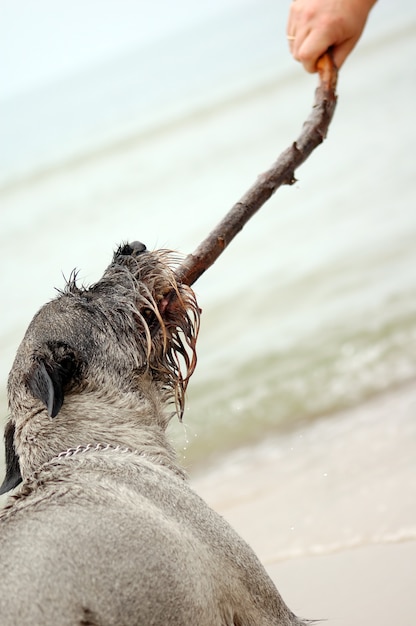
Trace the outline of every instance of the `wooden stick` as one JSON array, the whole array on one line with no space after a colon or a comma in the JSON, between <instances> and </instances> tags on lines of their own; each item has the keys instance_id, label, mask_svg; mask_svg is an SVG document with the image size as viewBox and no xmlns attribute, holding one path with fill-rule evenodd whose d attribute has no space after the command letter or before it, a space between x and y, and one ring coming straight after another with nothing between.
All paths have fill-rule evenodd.
<instances>
[{"instance_id":1,"label":"wooden stick","mask_svg":"<svg viewBox=\"0 0 416 626\"><path fill-rule=\"evenodd\" d=\"M176 277L178 282L191 285L210 267L244 225L273 194L283 184L291 185L296 182L295 171L307 158L314 149L324 140L336 106L336 96L337 70L328 51L318 62L319 85L315 93L315 100L312 111L304 125L301 134L297 140L281 154L271 168L259 176L256 181L193 253L188 255L176 271Z\"/></svg>"}]
</instances>

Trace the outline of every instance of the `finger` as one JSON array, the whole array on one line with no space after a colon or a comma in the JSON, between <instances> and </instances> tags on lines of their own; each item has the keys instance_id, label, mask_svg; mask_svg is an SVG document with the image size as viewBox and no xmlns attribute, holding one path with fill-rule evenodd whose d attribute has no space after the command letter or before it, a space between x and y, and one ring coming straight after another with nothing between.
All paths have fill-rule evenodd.
<instances>
[{"instance_id":1,"label":"finger","mask_svg":"<svg viewBox=\"0 0 416 626\"><path fill-rule=\"evenodd\" d=\"M292 2L292 3L289 10L288 18L286 26L286 31L288 35L293 34L294 29L296 20L294 13L295 13L294 8L294 2Z\"/></svg>"},{"instance_id":2,"label":"finger","mask_svg":"<svg viewBox=\"0 0 416 626\"><path fill-rule=\"evenodd\" d=\"M333 61L338 69L342 66L348 56L355 46L358 40L354 38L355 39L350 39L337 46L334 46L332 52Z\"/></svg>"},{"instance_id":3,"label":"finger","mask_svg":"<svg viewBox=\"0 0 416 626\"><path fill-rule=\"evenodd\" d=\"M292 52L294 56L304 67L306 71L313 73L317 71L316 64L318 60L328 49L333 44L333 40L329 36L319 32L310 30L306 36L302 39L296 38Z\"/></svg>"},{"instance_id":4,"label":"finger","mask_svg":"<svg viewBox=\"0 0 416 626\"><path fill-rule=\"evenodd\" d=\"M286 35L289 41L294 41L294 38L297 36L299 29L302 29L302 24L305 22L302 18L301 0L292 0L289 11L287 24L286 25Z\"/></svg>"},{"instance_id":5,"label":"finger","mask_svg":"<svg viewBox=\"0 0 416 626\"><path fill-rule=\"evenodd\" d=\"M295 20L292 11L290 11L289 14L289 18L287 22L286 29L286 35L289 45L289 47L292 51L293 45L293 43L295 39Z\"/></svg>"}]
</instances>

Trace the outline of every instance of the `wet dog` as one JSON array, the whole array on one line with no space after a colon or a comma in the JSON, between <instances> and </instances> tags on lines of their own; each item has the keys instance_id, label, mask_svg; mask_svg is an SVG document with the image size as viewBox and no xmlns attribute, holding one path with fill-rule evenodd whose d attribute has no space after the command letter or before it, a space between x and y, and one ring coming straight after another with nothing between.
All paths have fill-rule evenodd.
<instances>
[{"instance_id":1,"label":"wet dog","mask_svg":"<svg viewBox=\"0 0 416 626\"><path fill-rule=\"evenodd\" d=\"M0 618L2 626L169 626L229 626L302 625L289 609L249 546L191 490L164 433L171 416L183 413L185 388L196 364L195 347L199 323L199 309L191 288L176 282L174 270L179 259L167 251L148 252L142 243L121 245L100 281L89 288L78 287L74 273L63 292L35 315L19 348L8 381L10 417L5 429L6 474L1 493L18 487L0 514Z\"/></svg>"}]
</instances>

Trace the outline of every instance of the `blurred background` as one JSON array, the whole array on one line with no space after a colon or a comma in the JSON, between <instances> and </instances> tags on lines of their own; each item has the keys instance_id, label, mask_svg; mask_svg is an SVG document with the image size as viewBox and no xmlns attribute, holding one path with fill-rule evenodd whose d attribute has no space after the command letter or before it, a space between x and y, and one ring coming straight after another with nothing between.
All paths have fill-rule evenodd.
<instances>
[{"instance_id":1,"label":"blurred background","mask_svg":"<svg viewBox=\"0 0 416 626\"><path fill-rule=\"evenodd\" d=\"M261 528L254 523L246 535L269 563L296 557L337 552L353 547L408 542L416 538L416 390L416 245L415 122L416 81L412 67L416 52L416 6L409 0L377 3L359 45L340 73L337 109L326 140L297 172L298 183L278 191L195 286L202 312L198 368L190 384L184 424L172 423L170 431L185 466L209 497L232 518L241 519L240 502L255 503L260 494L277 493L263 514ZM120 241L139 239L150 248L166 247L190 253L254 181L298 135L312 105L317 78L306 74L289 55L285 32L289 4L270 0L212 0L208 3L128 0L0 0L0 56L3 65L0 92L0 383L0 414L7 419L6 380L19 342L34 312L56 293L75 266L84 284L98 280ZM269 482L259 483L254 472L265 466Z\"/></svg>"}]
</instances>

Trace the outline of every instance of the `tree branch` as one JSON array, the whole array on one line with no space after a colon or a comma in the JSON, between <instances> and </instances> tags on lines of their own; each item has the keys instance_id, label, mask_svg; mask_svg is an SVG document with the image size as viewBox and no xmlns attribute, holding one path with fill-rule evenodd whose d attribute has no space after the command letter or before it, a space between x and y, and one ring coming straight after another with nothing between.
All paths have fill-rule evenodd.
<instances>
[{"instance_id":1,"label":"tree branch","mask_svg":"<svg viewBox=\"0 0 416 626\"><path fill-rule=\"evenodd\" d=\"M271 168L259 176L256 181L193 253L188 255L176 271L176 277L178 282L191 285L215 262L218 257L247 222L281 185L291 185L296 182L295 171L307 158L316 147L324 140L336 106L336 96L337 70L328 51L318 62L319 85L315 93L315 100L312 111L305 123L298 139L280 155Z\"/></svg>"}]
</instances>

